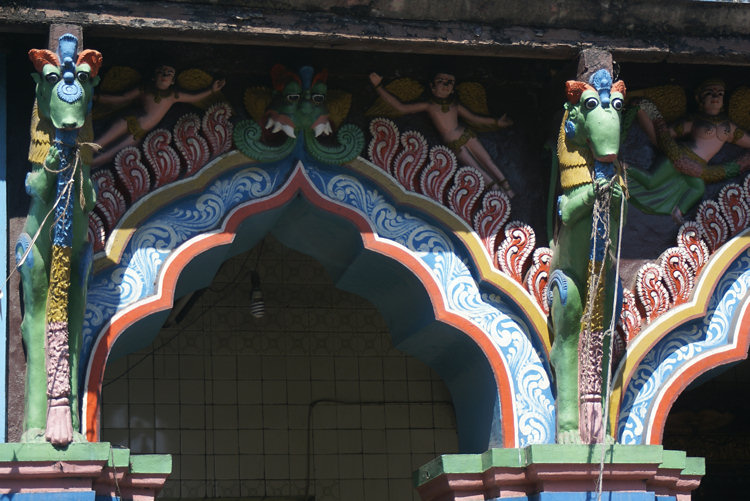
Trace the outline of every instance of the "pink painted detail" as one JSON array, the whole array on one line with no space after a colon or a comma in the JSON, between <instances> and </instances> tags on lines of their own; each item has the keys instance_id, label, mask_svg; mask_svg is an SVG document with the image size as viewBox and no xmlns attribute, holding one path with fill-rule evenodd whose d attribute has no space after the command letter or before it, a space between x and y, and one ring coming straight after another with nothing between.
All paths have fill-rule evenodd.
<instances>
[{"instance_id":1,"label":"pink painted detail","mask_svg":"<svg viewBox=\"0 0 750 501\"><path fill-rule=\"evenodd\" d=\"M722 214L728 225L730 234L729 236L733 236L746 228L750 225L750 208L744 198L742 186L732 183L724 186L721 190L718 197L718 201Z\"/></svg>"},{"instance_id":2,"label":"pink painted detail","mask_svg":"<svg viewBox=\"0 0 750 501\"><path fill-rule=\"evenodd\" d=\"M550 248L542 247L535 250L532 257L532 264L527 274L525 283L527 291L533 296L546 315L549 315L549 306L547 300L547 295L548 283L552 253Z\"/></svg>"},{"instance_id":3,"label":"pink painted detail","mask_svg":"<svg viewBox=\"0 0 750 501\"><path fill-rule=\"evenodd\" d=\"M390 173L390 167L397 152L398 148L399 132L397 126L390 120L383 118L376 118L370 122L369 130L373 137L370 142L368 148L368 155L371 162L385 171Z\"/></svg>"},{"instance_id":4,"label":"pink painted detail","mask_svg":"<svg viewBox=\"0 0 750 501\"><path fill-rule=\"evenodd\" d=\"M481 474L475 473L452 473L441 475L430 482L424 484L417 488L420 496L424 501L446 501L450 500L473 501L483 501L486 499L484 493L484 482Z\"/></svg>"},{"instance_id":5,"label":"pink painted detail","mask_svg":"<svg viewBox=\"0 0 750 501\"><path fill-rule=\"evenodd\" d=\"M475 206L484 187L484 182L481 173L474 167L464 166L455 173L453 185L449 190L447 199L448 203L448 207L468 223L472 224L472 214Z\"/></svg>"},{"instance_id":6,"label":"pink painted detail","mask_svg":"<svg viewBox=\"0 0 750 501\"><path fill-rule=\"evenodd\" d=\"M401 136L400 141L403 147L396 157L393 163L392 174L399 182L403 187L410 191L417 191L418 187L418 176L427 156L428 146L424 137L419 133L415 131L407 131Z\"/></svg>"},{"instance_id":7,"label":"pink painted detail","mask_svg":"<svg viewBox=\"0 0 750 501\"><path fill-rule=\"evenodd\" d=\"M481 474L473 473L446 473L424 482L417 489L422 501L436 501L501 499L519 497L524 498L535 493L548 492L584 493L595 496L600 467L597 461L584 463L531 463L526 466L510 467L491 467ZM679 475L679 471L659 469L657 463L614 463L606 462L603 467L602 488L605 494L609 492L654 493L658 495L673 496L682 501L688 501L690 492L699 486L700 476ZM526 453L519 450L519 456Z\"/></svg>"},{"instance_id":8,"label":"pink painted detail","mask_svg":"<svg viewBox=\"0 0 750 501\"><path fill-rule=\"evenodd\" d=\"M68 334L68 326L67 322L50 322L46 328L46 347L45 351L47 360L46 364L47 374L47 394L49 398L57 398L68 397L70 394L70 376Z\"/></svg>"},{"instance_id":9,"label":"pink painted detail","mask_svg":"<svg viewBox=\"0 0 750 501\"><path fill-rule=\"evenodd\" d=\"M155 129L144 138L143 146L144 152L153 174L153 183L152 188L155 189L168 184L178 179L180 175L180 161L176 151L170 146L171 138L171 133L164 129Z\"/></svg>"},{"instance_id":10,"label":"pink painted detail","mask_svg":"<svg viewBox=\"0 0 750 501\"><path fill-rule=\"evenodd\" d=\"M66 446L72 442L73 438L72 417L69 400L66 398L48 399L48 405L45 436L46 440L55 446Z\"/></svg>"},{"instance_id":11,"label":"pink painted detail","mask_svg":"<svg viewBox=\"0 0 750 501\"><path fill-rule=\"evenodd\" d=\"M686 222L680 228L677 238L678 245L685 253L696 276L700 273L710 257L710 253L708 247L702 238L700 227L696 222Z\"/></svg>"},{"instance_id":12,"label":"pink painted detail","mask_svg":"<svg viewBox=\"0 0 750 501\"><path fill-rule=\"evenodd\" d=\"M45 493L70 492L86 492L90 491L91 479L61 478L41 478L38 476L32 476L28 474L19 474L18 472L6 473L10 468L4 468L0 467L0 477L2 480L0 487L0 495L5 494L16 494L21 493L28 494L37 493L41 494ZM57 468L56 475L60 475L59 463L52 466L47 467L48 471ZM11 474L13 476L19 478L11 478ZM9 497L9 499L19 499L13 498Z\"/></svg>"},{"instance_id":13,"label":"pink painted detail","mask_svg":"<svg viewBox=\"0 0 750 501\"><path fill-rule=\"evenodd\" d=\"M727 224L721 215L721 210L719 204L712 200L705 200L699 206L696 220L703 236L708 245L710 251L714 253L722 244L726 242L729 236L729 229Z\"/></svg>"},{"instance_id":14,"label":"pink painted detail","mask_svg":"<svg viewBox=\"0 0 750 501\"><path fill-rule=\"evenodd\" d=\"M602 421L602 401L601 397L602 379L603 345L604 332L599 330L582 329L579 338L578 348L579 382L579 432L582 442L587 444L602 443L604 439L604 429Z\"/></svg>"},{"instance_id":15,"label":"pink painted detail","mask_svg":"<svg viewBox=\"0 0 750 501\"><path fill-rule=\"evenodd\" d=\"M690 259L680 247L672 247L663 252L660 261L663 273L662 277L669 291L674 306L682 304L688 301L693 290L695 279L695 273L690 263Z\"/></svg>"},{"instance_id":16,"label":"pink painted detail","mask_svg":"<svg viewBox=\"0 0 750 501\"><path fill-rule=\"evenodd\" d=\"M121 150L116 156L114 162L114 167L118 179L127 192L131 203L133 203L148 193L151 186L151 176L141 160L141 153L136 147L130 146Z\"/></svg>"},{"instance_id":17,"label":"pink painted detail","mask_svg":"<svg viewBox=\"0 0 750 501\"><path fill-rule=\"evenodd\" d=\"M530 225L519 221L514 221L507 224L505 231L505 239L500 245L497 252L497 258L498 268L516 280L518 283L523 284L523 274L529 257L532 253L535 245L535 234Z\"/></svg>"},{"instance_id":18,"label":"pink painted detail","mask_svg":"<svg viewBox=\"0 0 750 501\"><path fill-rule=\"evenodd\" d=\"M420 192L441 204L444 204L446 187L449 181L455 174L457 167L457 161L454 153L444 146L434 146L429 153L429 163L420 176Z\"/></svg>"},{"instance_id":19,"label":"pink painted detail","mask_svg":"<svg viewBox=\"0 0 750 501\"><path fill-rule=\"evenodd\" d=\"M628 343L639 333L642 322L642 318L637 306L635 294L628 288L623 288L623 303L621 315L621 323L625 338L625 342Z\"/></svg>"},{"instance_id":20,"label":"pink painted detail","mask_svg":"<svg viewBox=\"0 0 750 501\"><path fill-rule=\"evenodd\" d=\"M510 213L510 201L505 193L493 190L488 192L483 196L481 206L474 217L474 228L479 236L494 262L495 253L497 245L496 240L497 235L509 217Z\"/></svg>"},{"instance_id":21,"label":"pink painted detail","mask_svg":"<svg viewBox=\"0 0 750 501\"><path fill-rule=\"evenodd\" d=\"M584 464L554 463L532 464L527 467L527 476L535 480L535 486L536 492L542 491L555 492L596 492L596 483L599 473L599 463L582 463ZM622 491L645 492L645 481L654 477L658 464L625 464L619 463L614 465L605 462L603 476L603 491Z\"/></svg>"},{"instance_id":22,"label":"pink painted detail","mask_svg":"<svg viewBox=\"0 0 750 501\"><path fill-rule=\"evenodd\" d=\"M207 140L210 147L212 156L214 157L230 150L232 146L232 141L233 125L229 120L232 115L232 110L230 105L225 102L213 104L206 112L202 121L202 128L203 134Z\"/></svg>"},{"instance_id":23,"label":"pink painted detail","mask_svg":"<svg viewBox=\"0 0 750 501\"><path fill-rule=\"evenodd\" d=\"M69 399L71 389L70 380L69 339L68 323L61 321L47 323L46 329L46 346L47 394L48 400L45 437L49 442L56 446L67 446L73 439L72 418Z\"/></svg>"},{"instance_id":24,"label":"pink painted detail","mask_svg":"<svg viewBox=\"0 0 750 501\"><path fill-rule=\"evenodd\" d=\"M94 253L104 250L107 235L104 224L98 214L92 211L89 215L88 235L88 239L92 244Z\"/></svg>"},{"instance_id":25,"label":"pink painted detail","mask_svg":"<svg viewBox=\"0 0 750 501\"><path fill-rule=\"evenodd\" d=\"M639 301L645 310L646 320L649 323L668 310L670 305L668 290L661 280L662 271L660 267L653 263L647 263L641 267L637 274L636 283L636 289Z\"/></svg>"},{"instance_id":26,"label":"pink painted detail","mask_svg":"<svg viewBox=\"0 0 750 501\"><path fill-rule=\"evenodd\" d=\"M679 469L669 469L659 468L655 476L647 481L647 487L651 490L658 496L675 496L677 501L691 501L691 491L695 490L700 484L701 477L692 475L681 475Z\"/></svg>"},{"instance_id":27,"label":"pink painted detail","mask_svg":"<svg viewBox=\"0 0 750 501\"><path fill-rule=\"evenodd\" d=\"M152 501L156 497L163 487L169 475L157 474L129 474L124 478L122 482L118 484L120 490L124 498L134 501Z\"/></svg>"},{"instance_id":28,"label":"pink painted detail","mask_svg":"<svg viewBox=\"0 0 750 501\"><path fill-rule=\"evenodd\" d=\"M210 158L210 153L208 142L198 133L201 126L201 120L196 114L190 113L180 117L173 130L175 145L185 161L185 177L190 176L196 172L207 163Z\"/></svg>"},{"instance_id":29,"label":"pink painted detail","mask_svg":"<svg viewBox=\"0 0 750 501\"><path fill-rule=\"evenodd\" d=\"M604 429L602 425L603 419L601 399L598 395L587 395L581 398L579 409L580 436L583 444L594 444L603 443L604 439ZM598 381L601 383L601 376Z\"/></svg>"},{"instance_id":30,"label":"pink painted detail","mask_svg":"<svg viewBox=\"0 0 750 501\"><path fill-rule=\"evenodd\" d=\"M494 467L484 472L483 476L485 488L485 498L490 499L514 497L524 497L533 492L533 483L525 474L524 470L519 468L507 467Z\"/></svg>"},{"instance_id":31,"label":"pink painted detail","mask_svg":"<svg viewBox=\"0 0 750 501\"><path fill-rule=\"evenodd\" d=\"M91 489L93 479L99 476L107 461L50 461L16 461L0 463L0 494L5 494L13 492L52 492L65 490L70 491L87 491Z\"/></svg>"},{"instance_id":32,"label":"pink painted detail","mask_svg":"<svg viewBox=\"0 0 750 501\"><path fill-rule=\"evenodd\" d=\"M116 496L119 485L127 474L128 472L127 468L116 468L108 467L103 469L101 475L95 481L93 485L94 490L98 496Z\"/></svg>"},{"instance_id":33,"label":"pink painted detail","mask_svg":"<svg viewBox=\"0 0 750 501\"><path fill-rule=\"evenodd\" d=\"M100 170L91 175L92 182L96 188L98 194L95 209L109 232L112 230L116 223L125 211L127 207L126 201L123 195L116 186L114 176L110 171L104 170Z\"/></svg>"}]
</instances>

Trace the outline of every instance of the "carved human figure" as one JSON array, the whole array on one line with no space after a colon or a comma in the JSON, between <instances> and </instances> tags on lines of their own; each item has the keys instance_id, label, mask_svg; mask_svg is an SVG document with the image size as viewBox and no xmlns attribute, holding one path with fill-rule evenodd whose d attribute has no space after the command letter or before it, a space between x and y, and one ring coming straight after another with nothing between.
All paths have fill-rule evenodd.
<instances>
[{"instance_id":1,"label":"carved human figure","mask_svg":"<svg viewBox=\"0 0 750 501\"><path fill-rule=\"evenodd\" d=\"M676 222L681 223L684 214L701 199L705 191L705 183L718 182L737 175L742 171L750 169L750 155L744 155L735 161L717 165L708 165L726 143L733 143L743 148L750 148L750 137L724 113L725 86L723 80L711 79L702 83L696 91L695 96L700 113L681 119L669 127L651 102L643 100L638 105L637 120L649 138L666 156L651 173L635 168L628 169L633 204L647 212L671 215Z\"/></svg>"},{"instance_id":2,"label":"carved human figure","mask_svg":"<svg viewBox=\"0 0 750 501\"><path fill-rule=\"evenodd\" d=\"M460 120L481 125L489 125L504 128L513 125L513 121L505 114L498 118L477 115L458 102L454 95L454 89L456 81L454 74L439 72L434 75L430 83L431 98L427 101L404 103L382 86L382 75L373 72L369 76L371 82L382 99L400 113L408 114L426 112L446 145L452 149L461 163L479 169L489 187L499 186L511 199L515 194L504 174L491 157L477 137L475 132L463 125Z\"/></svg>"},{"instance_id":3,"label":"carved human figure","mask_svg":"<svg viewBox=\"0 0 750 501\"><path fill-rule=\"evenodd\" d=\"M137 143L162 120L173 105L177 103L196 103L223 89L226 80L215 80L209 88L197 93L179 92L173 88L175 81L176 72L175 68L169 65L160 65L155 69L153 88L144 88L138 87L120 95L97 94L94 98L95 102L119 106L137 103L138 112L118 119L112 125L112 126L94 141L103 149L94 157L93 166L97 167L107 163L122 149ZM120 140L116 145L112 146L116 140Z\"/></svg>"}]
</instances>

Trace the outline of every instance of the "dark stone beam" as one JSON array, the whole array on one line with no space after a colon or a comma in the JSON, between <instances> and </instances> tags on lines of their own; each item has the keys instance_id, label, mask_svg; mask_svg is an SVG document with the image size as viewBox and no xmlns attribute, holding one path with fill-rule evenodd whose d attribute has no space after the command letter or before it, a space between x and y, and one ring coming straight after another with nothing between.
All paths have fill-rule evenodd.
<instances>
[{"instance_id":1,"label":"dark stone beam","mask_svg":"<svg viewBox=\"0 0 750 501\"><path fill-rule=\"evenodd\" d=\"M646 1L576 0L537 2L510 0L495 2L476 0L321 0L312 5L304 0L227 0L215 2L204 0L178 0L154 2L119 0L56 2L45 0L31 0L0 7L0 32L46 32L53 23L80 24L89 36L277 46L294 46L331 49L535 58L572 59L585 47L608 49L618 61L747 65L750 60L750 40L745 29L750 23L750 5L679 0Z\"/></svg>"}]
</instances>

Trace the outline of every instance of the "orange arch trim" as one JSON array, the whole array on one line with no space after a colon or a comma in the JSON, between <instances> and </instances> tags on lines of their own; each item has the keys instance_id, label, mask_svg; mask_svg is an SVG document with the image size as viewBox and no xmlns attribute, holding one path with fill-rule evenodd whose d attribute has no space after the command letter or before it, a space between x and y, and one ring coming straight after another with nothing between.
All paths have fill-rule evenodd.
<instances>
[{"instance_id":1,"label":"orange arch trim","mask_svg":"<svg viewBox=\"0 0 750 501\"><path fill-rule=\"evenodd\" d=\"M738 335L735 345L732 349L719 351L704 357L681 372L678 377L674 378L661 397L655 410L653 422L649 428L647 442L654 445L661 444L665 425L670 410L676 400L686 387L701 375L716 367L747 358L750 341L750 302L746 302L734 330Z\"/></svg>"},{"instance_id":2,"label":"orange arch trim","mask_svg":"<svg viewBox=\"0 0 750 501\"><path fill-rule=\"evenodd\" d=\"M268 198L250 202L237 208L228 215L221 231L202 235L187 242L166 264L162 271L158 295L139 302L113 317L100 335L94 347L85 385L85 398L84 419L87 441L98 441L100 435L99 422L101 389L107 359L114 343L126 329L145 317L172 307L175 287L181 273L192 259L210 249L229 244L233 241L238 226L249 217L281 206L289 201L298 193L302 193L313 205L352 222L360 232L365 248L393 258L403 264L419 278L432 302L435 318L464 332L475 342L487 358L493 371L500 398L503 439L503 447L515 447L517 442L511 378L503 358L480 328L461 316L446 310L441 291L429 272L420 261L408 252L395 245L378 238L362 215L321 195L308 180L302 169L298 167L284 186Z\"/></svg>"}]
</instances>

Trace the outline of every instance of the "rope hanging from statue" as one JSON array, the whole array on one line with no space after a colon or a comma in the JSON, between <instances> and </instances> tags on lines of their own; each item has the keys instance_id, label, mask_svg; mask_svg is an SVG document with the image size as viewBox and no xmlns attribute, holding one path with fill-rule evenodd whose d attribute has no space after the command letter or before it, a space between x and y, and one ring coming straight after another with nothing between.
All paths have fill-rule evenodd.
<instances>
[{"instance_id":1,"label":"rope hanging from statue","mask_svg":"<svg viewBox=\"0 0 750 501\"><path fill-rule=\"evenodd\" d=\"M616 317L618 296L617 289L618 285L616 281L615 285L616 289L613 295L612 312L608 329L604 332L603 340L609 338L608 353L605 354L607 358L607 375L603 405L604 411L601 425L604 432L605 439L602 446L598 477L596 483L597 501L601 501L603 488L603 474L606 451L606 429L609 419L610 402L611 394L613 342L617 319ZM615 259L615 280L619 280L619 274L621 258L622 237L625 209L625 202L628 197L627 185L624 185L620 203L620 208L618 224L618 234ZM620 179L625 179L624 173L619 161L615 160L616 174L608 184L610 188L619 175ZM611 192L608 192L609 198L607 202L607 216L608 216L611 208ZM607 237L609 234L609 216L607 218ZM609 247L609 238L604 241ZM595 212L597 208L595 203Z\"/></svg>"},{"instance_id":2,"label":"rope hanging from statue","mask_svg":"<svg viewBox=\"0 0 750 501\"><path fill-rule=\"evenodd\" d=\"M56 175L64 172L72 168L73 172L70 178L66 183L64 187L59 193L54 203L43 219L34 235L31 239L27 249L6 278L0 291L0 298L4 297L4 291L7 287L8 283L14 274L25 262L46 223L49 218L55 211L64 196L65 198L65 206L68 208L70 201L76 176L78 174L79 184L79 201L82 207L85 205L85 199L83 191L83 173L81 167L80 147L85 146L96 150L101 147L95 143L81 142L74 146L75 150L75 160L67 166L57 170L49 168L46 163L42 163L43 168L48 172ZM54 226L59 222L60 218L57 218L50 226L50 232L54 231ZM54 140L54 144L64 144L58 140ZM2 318L2 312L0 309L0 318Z\"/></svg>"}]
</instances>

